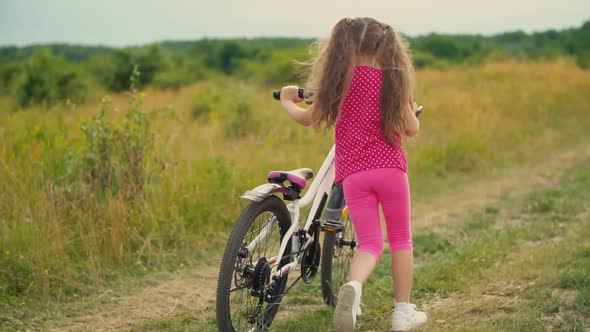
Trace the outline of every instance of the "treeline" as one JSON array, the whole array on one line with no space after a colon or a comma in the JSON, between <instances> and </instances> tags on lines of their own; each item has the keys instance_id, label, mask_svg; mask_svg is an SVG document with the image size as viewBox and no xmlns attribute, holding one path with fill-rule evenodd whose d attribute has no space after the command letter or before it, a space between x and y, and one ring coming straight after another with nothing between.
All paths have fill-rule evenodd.
<instances>
[{"instance_id":1,"label":"treeline","mask_svg":"<svg viewBox=\"0 0 590 332\"><path fill-rule=\"evenodd\" d=\"M92 47L62 44L0 48L0 95L14 95L19 106L26 107L33 104L44 104L50 106L68 98L75 102L83 102L90 87L96 87L115 92L127 89L134 66L138 65L141 75L137 85L152 85L160 89L175 88L201 80L228 75L256 81L262 84L281 84L287 82L296 82L301 68L293 65L293 59L304 60L309 57L308 47L313 40L292 38L260 38L256 39L204 39L196 41L170 41L139 47L120 48ZM432 67L442 68L450 65L479 63L491 58L501 58L546 59L561 56L573 57L581 68L590 68L590 20L580 27L558 31L554 30L529 34L520 31L503 33L494 36L433 34L409 38L414 54L414 61L417 68Z\"/></svg>"},{"instance_id":2,"label":"treeline","mask_svg":"<svg viewBox=\"0 0 590 332\"><path fill-rule=\"evenodd\" d=\"M509 32L487 37L479 35L446 35L432 34L415 38L410 38L411 44L415 54L414 59L418 67L469 62L479 62L490 57L497 57L501 58L514 57L529 59L548 59L560 56L569 56L574 57L578 65L583 68L590 68L590 21L586 21L580 28L561 30L562 31L551 30L529 34L521 31Z\"/></svg>"}]
</instances>

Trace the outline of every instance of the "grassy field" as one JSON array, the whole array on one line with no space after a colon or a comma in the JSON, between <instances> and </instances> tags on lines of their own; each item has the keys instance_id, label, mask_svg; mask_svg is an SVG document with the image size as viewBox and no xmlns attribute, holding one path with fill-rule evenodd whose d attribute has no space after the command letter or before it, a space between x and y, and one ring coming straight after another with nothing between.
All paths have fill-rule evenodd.
<instances>
[{"instance_id":1,"label":"grassy field","mask_svg":"<svg viewBox=\"0 0 590 332\"><path fill-rule=\"evenodd\" d=\"M148 167L141 181L141 194L128 198L135 182L125 182L129 177L118 177L102 191L92 187L89 154L97 146L81 129L91 127L100 134L99 120L91 118L99 112L101 104L64 105L48 109L10 111L11 99L5 96L0 101L0 330L43 326L47 320L64 320L105 304L95 297L111 290L124 293L154 282L151 276L215 263L233 223L244 203L236 199L243 191L263 181L268 170L307 167L317 168L333 143L332 133L316 134L291 122L270 95L270 87L253 86L239 80L219 79L173 91L145 90L143 103L128 108L129 94L114 95L101 123L110 124L132 142L147 142L145 149L138 152ZM550 293L555 289L575 289L587 295L587 279L575 279L587 271L588 262L583 245L585 202L577 200L569 213L571 197L587 195L585 187L575 185L588 179L582 163L558 187L516 204L508 197L474 215L459 218L463 223L416 234L416 245L420 266L416 273L415 295L420 302L432 303L432 318L430 328L439 330L444 323L459 329L485 328L510 330L520 323L538 330L546 318L573 329L583 325L580 317L588 317L588 299L564 305L544 306L560 296ZM590 75L566 59L542 63L505 62L418 72L418 99L425 107L419 138L404 144L409 158L413 198L424 203L442 197L451 188L466 188L486 178L502 175L508 169L543 163L554 152L589 141ZM366 303L370 309L360 322L369 329L381 330L387 326L388 303L378 302L382 294L389 295L388 267L383 263L367 288ZM166 324L196 329L208 320L188 314L174 319L147 320L141 329L164 329ZM328 326L330 312L324 308L304 314L306 321ZM531 218L510 227L497 228L507 210ZM132 164L118 156L109 164L115 175L128 174ZM534 284L492 285L494 272L498 281L507 281L507 272L516 280L542 279ZM288 330L305 330L312 325L299 326L294 316L279 321L276 325ZM122 141L117 135L104 140L107 150L120 154ZM540 241L551 236L556 222L567 222L558 235L563 241ZM505 311L484 316L497 302L512 300ZM529 271L505 270L524 263L540 267ZM550 267L563 263L567 274L550 274ZM139 109L148 113L145 122L129 116ZM545 252L557 252L556 247L564 251L564 256L551 259ZM152 137L137 138L144 123ZM489 285L490 298L474 296ZM94 303L81 310L80 302ZM548 260L531 261L532 257L544 257ZM524 294L526 286L534 290ZM471 321L458 321L471 316Z\"/></svg>"},{"instance_id":2,"label":"grassy field","mask_svg":"<svg viewBox=\"0 0 590 332\"><path fill-rule=\"evenodd\" d=\"M417 263L413 295L416 302L421 303L430 315L430 320L422 330L427 331L448 330L459 331L539 331L555 329L566 331L583 331L590 319L590 285L588 275L590 264L590 245L586 240L590 234L589 200L590 196L590 160L584 160L568 172L555 188L532 192L525 197L514 200L508 196L474 214L460 217L458 224L441 227L415 236ZM368 306L358 324L361 331L384 331L390 326L391 295L391 280L388 259L384 259L366 287L363 302ZM276 329L290 331L330 331L331 310L319 309L278 322Z\"/></svg>"},{"instance_id":3,"label":"grassy field","mask_svg":"<svg viewBox=\"0 0 590 332\"><path fill-rule=\"evenodd\" d=\"M413 298L429 314L429 322L419 331L545 331L549 330L570 331L584 331L590 322L590 246L586 240L590 234L590 159L583 159L565 171L552 188L531 191L523 195L505 195L483 209L458 216L455 224L447 224L414 235L416 264ZM323 305L318 281L310 286L296 286L286 299L281 310L294 310L296 314L279 316L272 328L277 331L331 331L332 310ZM385 331L389 329L393 298L388 251L365 287L362 301L364 305L363 314L356 323L359 331ZM136 330L216 331L214 319L206 320L189 312L184 312L173 317L146 322Z\"/></svg>"}]
</instances>

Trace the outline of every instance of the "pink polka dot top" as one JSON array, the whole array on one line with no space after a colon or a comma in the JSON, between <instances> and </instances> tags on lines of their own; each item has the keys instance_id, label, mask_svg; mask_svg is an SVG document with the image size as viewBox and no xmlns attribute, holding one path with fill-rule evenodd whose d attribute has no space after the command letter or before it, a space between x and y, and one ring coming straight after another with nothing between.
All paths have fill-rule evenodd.
<instances>
[{"instance_id":1,"label":"pink polka dot top","mask_svg":"<svg viewBox=\"0 0 590 332\"><path fill-rule=\"evenodd\" d=\"M407 163L405 154L401 146L396 148L387 142L382 132L380 125L381 108L380 101L383 73L380 69L368 66L356 66L349 89L337 120L335 130L335 148L336 183L341 183L347 176L358 172L380 168L398 168L407 172ZM396 133L397 140L401 140L400 135Z\"/></svg>"}]
</instances>

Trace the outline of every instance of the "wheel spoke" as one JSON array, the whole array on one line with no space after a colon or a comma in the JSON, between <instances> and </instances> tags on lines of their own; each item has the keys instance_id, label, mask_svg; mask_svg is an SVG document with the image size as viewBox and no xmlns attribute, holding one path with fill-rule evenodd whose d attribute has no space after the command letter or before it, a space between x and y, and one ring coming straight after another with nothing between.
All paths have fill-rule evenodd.
<instances>
[{"instance_id":1,"label":"wheel spoke","mask_svg":"<svg viewBox=\"0 0 590 332\"><path fill-rule=\"evenodd\" d=\"M277 256L281 238L278 224L278 220L276 216L269 212L264 212L256 217L244 238L243 247L246 248L266 229L267 235L257 239L258 242L248 256L242 259L238 258L235 265L234 276L239 274L241 260L247 265L254 268L262 258L267 258ZM251 281L241 285L237 285L230 290L230 302L234 310L231 314L232 323L236 331L255 331L259 328L264 327L265 313L273 303L260 302L260 298L251 294ZM250 322L253 314L255 318L255 322ZM267 291L263 286L263 292Z\"/></svg>"},{"instance_id":2,"label":"wheel spoke","mask_svg":"<svg viewBox=\"0 0 590 332\"><path fill-rule=\"evenodd\" d=\"M324 250L328 250L325 254L324 258L326 263L322 263L322 268L326 270L322 275L322 291L326 302L331 305L335 305L337 300L336 297L340 287L346 282L351 260L356 249L356 236L348 215L344 215L341 220L342 224L342 231L338 233L326 233L329 240Z\"/></svg>"},{"instance_id":3,"label":"wheel spoke","mask_svg":"<svg viewBox=\"0 0 590 332\"><path fill-rule=\"evenodd\" d=\"M277 295L284 291L287 281L287 276L275 281L271 277L271 267L276 261L281 242L281 234L285 233L291 223L288 211L283 201L276 196L270 196L259 202L252 202L243 212L237 222L228 242L220 271L220 278L217 296L217 319L219 330L226 330L229 325L230 330L239 332L250 331L267 331L277 311L282 297ZM290 255L291 245L288 241L286 253ZM283 262L291 259L287 257Z\"/></svg>"}]
</instances>

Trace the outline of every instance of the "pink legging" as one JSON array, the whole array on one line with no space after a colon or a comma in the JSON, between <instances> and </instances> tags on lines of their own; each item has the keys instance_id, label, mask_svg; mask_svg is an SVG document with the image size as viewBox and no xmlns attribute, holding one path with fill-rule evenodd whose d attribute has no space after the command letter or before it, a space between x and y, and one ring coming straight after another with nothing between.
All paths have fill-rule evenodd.
<instances>
[{"instance_id":1,"label":"pink legging","mask_svg":"<svg viewBox=\"0 0 590 332\"><path fill-rule=\"evenodd\" d=\"M374 255L378 262L383 250L383 237L378 206L380 202L386 222L388 240L391 252L402 250L413 250L410 223L410 195L408 178L406 172L397 168L380 168L367 171L358 172L348 176L343 182L344 196L349 209L349 213L359 242L359 250L365 251Z\"/></svg>"}]
</instances>

